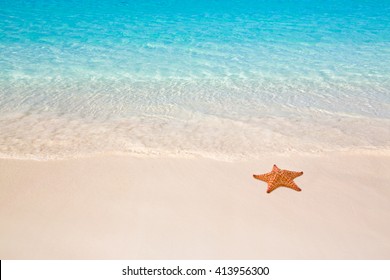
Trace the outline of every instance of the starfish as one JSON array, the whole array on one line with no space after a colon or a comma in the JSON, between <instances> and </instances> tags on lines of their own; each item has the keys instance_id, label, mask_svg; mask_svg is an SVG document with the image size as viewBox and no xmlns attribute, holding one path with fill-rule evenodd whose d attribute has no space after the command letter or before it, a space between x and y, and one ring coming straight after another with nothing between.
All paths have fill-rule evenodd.
<instances>
[{"instance_id":1,"label":"starfish","mask_svg":"<svg viewBox=\"0 0 390 280\"><path fill-rule=\"evenodd\" d=\"M274 165L272 171L268 173L259 175L253 175L254 178L265 182L269 184L268 185L267 193L269 193L281 186L284 186L292 189L297 191L301 191L301 189L294 183L293 179L303 174L303 172L297 172L279 169L276 165Z\"/></svg>"}]
</instances>

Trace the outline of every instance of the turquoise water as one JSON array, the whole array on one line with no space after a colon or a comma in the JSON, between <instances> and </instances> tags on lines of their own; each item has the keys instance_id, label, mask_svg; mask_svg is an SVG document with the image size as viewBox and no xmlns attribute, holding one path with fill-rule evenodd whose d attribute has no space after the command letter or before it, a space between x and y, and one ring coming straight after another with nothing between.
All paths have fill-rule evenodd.
<instances>
[{"instance_id":1,"label":"turquoise water","mask_svg":"<svg viewBox=\"0 0 390 280\"><path fill-rule=\"evenodd\" d=\"M203 156L221 159L258 158L267 153L350 151L390 151L390 1L260 1L250 0L168 1L114 0L92 1L38 0L34 1L0 0L0 156L15 158L60 158L112 153L148 156Z\"/></svg>"}]
</instances>

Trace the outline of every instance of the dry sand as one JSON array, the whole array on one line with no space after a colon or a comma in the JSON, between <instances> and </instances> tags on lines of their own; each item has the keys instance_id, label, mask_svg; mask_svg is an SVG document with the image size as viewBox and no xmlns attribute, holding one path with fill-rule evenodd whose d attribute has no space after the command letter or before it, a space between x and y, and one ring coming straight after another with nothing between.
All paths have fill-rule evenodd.
<instances>
[{"instance_id":1,"label":"dry sand","mask_svg":"<svg viewBox=\"0 0 390 280\"><path fill-rule=\"evenodd\" d=\"M390 156L358 155L339 155L265 158L259 161L230 163L204 159L146 159L121 156L108 156L86 159L55 161L44 161L0 160L0 259L390 259ZM280 168L306 172L294 181L304 190L300 193L286 188L279 188L270 194L266 194L266 184L252 178L252 173L267 173L275 162Z\"/></svg>"}]
</instances>

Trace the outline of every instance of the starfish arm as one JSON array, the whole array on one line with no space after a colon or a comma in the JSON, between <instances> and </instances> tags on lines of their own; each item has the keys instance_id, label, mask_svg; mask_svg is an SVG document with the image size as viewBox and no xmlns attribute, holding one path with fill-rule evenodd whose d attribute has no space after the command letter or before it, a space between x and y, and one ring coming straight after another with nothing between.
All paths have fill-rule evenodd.
<instances>
[{"instance_id":1,"label":"starfish arm","mask_svg":"<svg viewBox=\"0 0 390 280\"><path fill-rule=\"evenodd\" d=\"M267 174L253 175L254 178L262 181L267 182L270 180L271 180L272 176L272 173L265 173Z\"/></svg>"},{"instance_id":2,"label":"starfish arm","mask_svg":"<svg viewBox=\"0 0 390 280\"><path fill-rule=\"evenodd\" d=\"M268 184L267 193L270 193L278 187L280 186L272 183L270 183Z\"/></svg>"},{"instance_id":3,"label":"starfish arm","mask_svg":"<svg viewBox=\"0 0 390 280\"><path fill-rule=\"evenodd\" d=\"M288 176L289 176L293 179L302 175L303 173L304 172L299 172L284 170L285 174Z\"/></svg>"},{"instance_id":4,"label":"starfish arm","mask_svg":"<svg viewBox=\"0 0 390 280\"><path fill-rule=\"evenodd\" d=\"M280 170L276 165L275 163L273 166L273 167L272 171L275 172L280 171Z\"/></svg>"},{"instance_id":5,"label":"starfish arm","mask_svg":"<svg viewBox=\"0 0 390 280\"><path fill-rule=\"evenodd\" d=\"M285 186L292 189L297 191L301 191L301 190L291 179L289 182L285 184Z\"/></svg>"}]
</instances>

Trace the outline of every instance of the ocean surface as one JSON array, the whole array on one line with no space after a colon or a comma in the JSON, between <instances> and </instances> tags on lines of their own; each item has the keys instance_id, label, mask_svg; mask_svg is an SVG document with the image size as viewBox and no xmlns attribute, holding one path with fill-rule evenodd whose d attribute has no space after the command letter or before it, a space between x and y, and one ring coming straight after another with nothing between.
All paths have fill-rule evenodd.
<instances>
[{"instance_id":1,"label":"ocean surface","mask_svg":"<svg viewBox=\"0 0 390 280\"><path fill-rule=\"evenodd\" d=\"M390 1L362 0L346 1L228 0L100 0L0 0L0 157L46 159L81 157L100 154L127 154L142 156L206 157L227 160L260 158L266 154L304 153L317 154L341 151L390 153Z\"/></svg>"}]
</instances>

